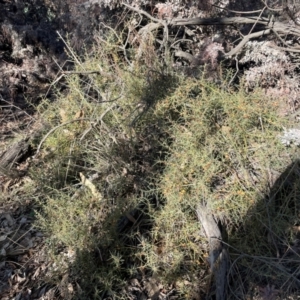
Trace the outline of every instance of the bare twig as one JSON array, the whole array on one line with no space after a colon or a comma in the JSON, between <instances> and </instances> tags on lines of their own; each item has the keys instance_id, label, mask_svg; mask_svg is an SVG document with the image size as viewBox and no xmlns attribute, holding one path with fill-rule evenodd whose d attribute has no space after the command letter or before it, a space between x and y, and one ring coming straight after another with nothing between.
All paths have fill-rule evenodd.
<instances>
[{"instance_id":1,"label":"bare twig","mask_svg":"<svg viewBox=\"0 0 300 300\"><path fill-rule=\"evenodd\" d=\"M81 142L84 138L92 129L94 127L100 122L102 122L105 115L111 110L115 107L116 107L117 104L114 104L112 105L106 109L96 121L86 130L85 131L82 135L80 139Z\"/></svg>"},{"instance_id":2,"label":"bare twig","mask_svg":"<svg viewBox=\"0 0 300 300\"><path fill-rule=\"evenodd\" d=\"M62 74L68 74L66 75L73 74L85 75L92 74L101 74L101 72L99 71L61 71Z\"/></svg>"},{"instance_id":3,"label":"bare twig","mask_svg":"<svg viewBox=\"0 0 300 300\"><path fill-rule=\"evenodd\" d=\"M58 73L59 75L60 71L63 71L63 66L59 66L61 65L56 61L55 57L52 57L52 59L55 63L59 69L59 70L56 75L55 78L56 78L49 86L45 95L45 99L46 98L50 91L52 87L53 86L61 79L65 76L63 75L58 76ZM65 64L67 61L64 62L64 63Z\"/></svg>"},{"instance_id":4,"label":"bare twig","mask_svg":"<svg viewBox=\"0 0 300 300\"><path fill-rule=\"evenodd\" d=\"M165 48L165 60L167 57L167 53L168 49L167 44L169 38L168 27L167 22L163 20L155 18L148 13L144 11L131 6L125 3L121 3L125 6L131 10L137 12L137 13L145 16L154 22L160 24L163 28L164 26L164 36L163 41L161 45L161 47L164 46Z\"/></svg>"},{"instance_id":5,"label":"bare twig","mask_svg":"<svg viewBox=\"0 0 300 300\"><path fill-rule=\"evenodd\" d=\"M272 8L267 5L266 1L262 0L261 1L265 6L268 10L278 12L283 10L283 8L276 9Z\"/></svg>"},{"instance_id":6,"label":"bare twig","mask_svg":"<svg viewBox=\"0 0 300 300\"><path fill-rule=\"evenodd\" d=\"M232 78L231 79L228 84L228 87L231 85L238 73L239 72L238 61L237 57L235 57L236 65L236 71Z\"/></svg>"},{"instance_id":7,"label":"bare twig","mask_svg":"<svg viewBox=\"0 0 300 300\"><path fill-rule=\"evenodd\" d=\"M256 22L254 23L250 31L249 30L249 34L251 34L253 30L257 24L257 23L261 17L263 13L266 8L266 5L261 11L258 17L257 18Z\"/></svg>"},{"instance_id":8,"label":"bare twig","mask_svg":"<svg viewBox=\"0 0 300 300\"><path fill-rule=\"evenodd\" d=\"M283 9L291 19L297 26L300 26L300 25L299 21L295 18L295 14L291 12L291 11L288 5L287 6L287 2L285 2L284 9Z\"/></svg>"},{"instance_id":9,"label":"bare twig","mask_svg":"<svg viewBox=\"0 0 300 300\"><path fill-rule=\"evenodd\" d=\"M276 31L277 30L272 29L272 31L281 42L287 47L289 47L289 46L281 37Z\"/></svg>"},{"instance_id":10,"label":"bare twig","mask_svg":"<svg viewBox=\"0 0 300 300\"><path fill-rule=\"evenodd\" d=\"M270 19L262 17L263 12L267 9L274 11L282 11L282 8L278 9L274 9L267 6L264 1L262 1L265 5L261 10L255 11L261 14L257 17L250 17L208 18L201 18L179 19L174 19L170 21L169 25L175 26L196 25L225 25L248 24L253 24L249 34L243 37L242 41L232 50L225 55L228 56L232 56L238 53L249 40L255 38L274 33L281 42L284 42L279 34L292 35L300 37L300 28L291 25L276 21L274 21L274 16ZM130 6L126 4L122 4L125 6L134 11L144 15L156 23L156 27L165 27L165 32L167 32L167 27L168 27L166 22L155 18L146 12L136 8ZM265 25L265 29L258 32L251 33L257 24ZM299 49L289 47L286 43L283 44L288 47L281 50L299 53ZM186 54L184 54L184 57L191 61L191 57L188 58ZM184 53L178 52L180 57ZM163 43L166 43L165 37Z\"/></svg>"},{"instance_id":11,"label":"bare twig","mask_svg":"<svg viewBox=\"0 0 300 300\"><path fill-rule=\"evenodd\" d=\"M212 6L220 9L226 10L226 11L238 14L251 14L258 13L262 10L261 9L253 11L237 11L228 9L224 7L224 8L221 7L217 5L213 4L212 5Z\"/></svg>"},{"instance_id":12,"label":"bare twig","mask_svg":"<svg viewBox=\"0 0 300 300\"><path fill-rule=\"evenodd\" d=\"M40 151L41 148L43 144L46 140L53 132L62 127L72 123L74 122L81 121L90 121L90 119L88 118L79 118L77 119L71 120L67 122L60 124L51 129L43 138L39 144L37 149L36 152L35 157L37 156Z\"/></svg>"},{"instance_id":13,"label":"bare twig","mask_svg":"<svg viewBox=\"0 0 300 300\"><path fill-rule=\"evenodd\" d=\"M183 57L184 58L192 63L195 59L195 58L192 54L179 50L175 52L175 56L179 57Z\"/></svg>"},{"instance_id":14,"label":"bare twig","mask_svg":"<svg viewBox=\"0 0 300 300\"><path fill-rule=\"evenodd\" d=\"M180 39L178 40L177 40L171 44L170 48L174 48L177 49L177 47L175 47L175 45L181 42L193 42L193 40L189 39Z\"/></svg>"},{"instance_id":15,"label":"bare twig","mask_svg":"<svg viewBox=\"0 0 300 300\"><path fill-rule=\"evenodd\" d=\"M9 101L5 100L1 94L0 95L0 100L8 104L6 107L10 107L8 108L14 107L16 109L21 111L33 120L35 120L35 118L27 113L24 109L22 109L19 107L15 105ZM5 107L1 105L0 108Z\"/></svg>"},{"instance_id":16,"label":"bare twig","mask_svg":"<svg viewBox=\"0 0 300 300\"><path fill-rule=\"evenodd\" d=\"M272 48L280 50L289 52L300 53L300 49L297 49L289 47L288 48L275 46L276 45L270 45L271 48L272 46Z\"/></svg>"},{"instance_id":17,"label":"bare twig","mask_svg":"<svg viewBox=\"0 0 300 300\"><path fill-rule=\"evenodd\" d=\"M268 29L266 30L261 31L254 33L253 33L244 37L242 41L233 49L230 52L226 53L226 56L232 56L238 53L243 47L250 39L259 37L265 35L270 34L271 30L272 29Z\"/></svg>"},{"instance_id":18,"label":"bare twig","mask_svg":"<svg viewBox=\"0 0 300 300\"><path fill-rule=\"evenodd\" d=\"M268 24L269 19L265 18L261 18L258 22L256 17L231 17L227 18L225 17L223 18L201 18L181 19L175 19L171 21L171 25L220 25L224 25L245 24L252 24L254 23L266 25Z\"/></svg>"},{"instance_id":19,"label":"bare twig","mask_svg":"<svg viewBox=\"0 0 300 300\"><path fill-rule=\"evenodd\" d=\"M276 21L270 24L270 20L262 17L257 21L257 17L231 17L229 18L203 18L181 19L176 19L172 20L170 24L174 26L185 25L225 25L248 24L255 24L253 23L264 25L266 29L271 29L277 31L278 33L294 35L300 37L300 28L291 25Z\"/></svg>"},{"instance_id":20,"label":"bare twig","mask_svg":"<svg viewBox=\"0 0 300 300\"><path fill-rule=\"evenodd\" d=\"M81 65L81 63L74 52L73 51L66 42L58 31L56 31L56 32L61 39L64 43L70 53L78 65Z\"/></svg>"},{"instance_id":21,"label":"bare twig","mask_svg":"<svg viewBox=\"0 0 300 300\"><path fill-rule=\"evenodd\" d=\"M131 10L137 12L137 13L145 16L151 20L156 23L159 23L164 26L164 25L166 22L162 20L156 18L152 16L148 13L144 11L129 5L123 2L122 4Z\"/></svg>"}]
</instances>

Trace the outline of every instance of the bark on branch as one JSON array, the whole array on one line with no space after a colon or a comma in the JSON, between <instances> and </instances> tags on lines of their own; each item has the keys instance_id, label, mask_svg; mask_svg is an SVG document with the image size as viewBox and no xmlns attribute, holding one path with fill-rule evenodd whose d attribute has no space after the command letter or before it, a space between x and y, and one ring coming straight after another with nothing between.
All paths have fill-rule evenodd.
<instances>
[{"instance_id":1,"label":"bark on branch","mask_svg":"<svg viewBox=\"0 0 300 300\"><path fill-rule=\"evenodd\" d=\"M227 274L229 266L229 257L228 252L226 248L222 242L223 239L222 234L217 222L212 213L208 210L206 206L199 204L196 212L197 212L198 219L202 226L205 232L207 238L209 242L209 262L211 270L214 276L216 297L217 300L226 300L226 294Z\"/></svg>"},{"instance_id":2,"label":"bark on branch","mask_svg":"<svg viewBox=\"0 0 300 300\"><path fill-rule=\"evenodd\" d=\"M246 35L238 45L232 50L225 55L228 56L232 56L238 53L243 47L250 39L256 38L273 33L281 41L280 35L292 35L300 37L300 28L292 25L276 21L270 20L265 18L245 17L232 17L230 18L211 18L205 19L201 18L183 19L176 19L172 20L170 24L175 26L184 25L226 25L249 24L260 24L265 26L265 30L264 30ZM298 52L300 48L288 47L283 50L294 52Z\"/></svg>"},{"instance_id":3,"label":"bark on branch","mask_svg":"<svg viewBox=\"0 0 300 300\"><path fill-rule=\"evenodd\" d=\"M201 18L181 19L176 19L172 20L170 24L173 25L179 26L188 25L225 25L244 24L255 24L253 23L261 24L265 25L268 24L269 20L265 18L258 19L254 17L232 17L228 18Z\"/></svg>"},{"instance_id":4,"label":"bark on branch","mask_svg":"<svg viewBox=\"0 0 300 300\"><path fill-rule=\"evenodd\" d=\"M29 150L29 146L28 139L23 139L9 147L9 149L7 150L1 155L0 160L0 173L4 174L4 175L14 179L20 177L24 175L24 173L17 170L16 168L16 164L22 160L22 158L26 156Z\"/></svg>"}]
</instances>

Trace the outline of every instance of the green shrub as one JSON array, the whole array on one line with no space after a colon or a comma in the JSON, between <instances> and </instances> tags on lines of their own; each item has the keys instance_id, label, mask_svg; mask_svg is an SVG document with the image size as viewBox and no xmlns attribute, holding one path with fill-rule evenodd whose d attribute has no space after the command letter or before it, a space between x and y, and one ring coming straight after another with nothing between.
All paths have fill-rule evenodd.
<instances>
[{"instance_id":1,"label":"green shrub","mask_svg":"<svg viewBox=\"0 0 300 300\"><path fill-rule=\"evenodd\" d=\"M158 188L165 200L161 210L155 213L154 220L155 224L149 244L145 243L143 250L146 254L149 267L164 278L169 280L195 274L206 265L207 249L206 243L200 236L200 226L195 213L198 203L205 204L226 228L233 246L239 247L242 243L234 244L240 238L234 234L241 228L256 214L267 219L265 212L260 209L262 199L268 192L270 170L280 172L292 161L293 156L280 142L278 136L288 121L278 115L277 100L266 98L261 90L248 94L241 89L237 91L224 90L203 80L185 78L179 83L180 88L157 105L157 114L168 113L170 124L168 132L169 140L165 144L168 154L163 173L157 182ZM260 255L266 254L263 240L257 237L256 241L243 239L246 245L239 249L254 251ZM259 235L262 226L254 225L251 236ZM184 291L186 297L189 291Z\"/></svg>"},{"instance_id":2,"label":"green shrub","mask_svg":"<svg viewBox=\"0 0 300 300\"><path fill-rule=\"evenodd\" d=\"M120 54L118 44L121 40L112 34L105 40L100 40L86 56L83 62L71 52L75 65L75 71L64 78L69 92L58 93L56 102L44 101L38 108L43 123L47 125L46 138L41 145L39 156L42 160L31 171L33 177L39 185L41 192L39 198L40 209L37 223L46 233L51 256L61 267L61 272L69 272L82 289L81 297L91 299L108 294L120 292L130 273L136 273L139 266L135 268L137 248L133 247L132 243L136 243L136 233L139 229L140 223L133 226L134 230L120 228L119 222L138 208L140 214L147 215L147 207L151 208L150 198L142 195L153 183L157 173L161 172L161 165L158 161L163 157L163 146L161 142L166 133L164 129L167 123L163 115L154 114L155 106L178 87L178 77L152 57L151 67L138 62L130 66ZM59 279L59 270L53 268L51 277ZM74 257L69 260L67 253L74 253ZM77 196L80 183L83 188ZM89 179L96 174L92 184ZM124 268L125 264L132 267ZM69 265L69 271L64 267Z\"/></svg>"},{"instance_id":3,"label":"green shrub","mask_svg":"<svg viewBox=\"0 0 300 300\"><path fill-rule=\"evenodd\" d=\"M45 124L54 129L44 142L41 149L42 163L33 170L33 175L47 196L42 197L39 224L49 236L49 243L75 252L75 261L68 263L76 282L84 289L83 298L96 299L108 293L120 297L122 288L129 277L138 272L151 272L164 281L176 283L178 291L187 299L191 298L200 275L207 272L207 243L195 214L198 203L205 204L226 228L232 245L260 254L267 248L255 237L261 230L254 225L249 242L239 243L237 231L250 222L253 215L260 219L267 217L260 207L262 199L268 191L270 169L281 173L293 157L291 148L288 153L277 137L288 122L278 115L277 100L266 98L261 90L248 94L241 89L236 91L226 90L204 80L191 78L176 73L156 56L150 41L138 49L131 49L132 57L137 57L130 66L120 51L122 39L114 33L105 40L99 38L92 52L88 53L83 62L73 55L76 70L66 78L68 93L59 94L56 103L45 102L38 108ZM121 232L118 226L119 222L125 215L133 224ZM86 185L80 175L88 178L96 173L97 177L92 184ZM74 196L78 191L74 188L80 181L85 188L79 198ZM183 283L186 278L192 283L188 286ZM140 218L134 215L137 210Z\"/></svg>"}]
</instances>

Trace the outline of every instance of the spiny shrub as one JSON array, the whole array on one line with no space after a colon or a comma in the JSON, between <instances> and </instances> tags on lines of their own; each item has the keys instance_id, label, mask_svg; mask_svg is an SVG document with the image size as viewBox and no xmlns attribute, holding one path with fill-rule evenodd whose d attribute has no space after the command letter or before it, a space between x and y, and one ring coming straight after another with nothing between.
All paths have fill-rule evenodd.
<instances>
[{"instance_id":1,"label":"spiny shrub","mask_svg":"<svg viewBox=\"0 0 300 300\"><path fill-rule=\"evenodd\" d=\"M148 266L164 278L184 278L184 274L192 274L206 265L207 249L199 231L201 228L196 217L195 211L199 203L208 207L215 217L221 220L229 234L233 234L238 227L243 226L267 191L269 180L269 170L282 171L291 160L292 155L288 155L287 151L278 138L283 126L287 124L286 120L278 116L278 102L273 99L267 99L261 91L257 90L249 95L241 89L236 92L223 89L202 79L198 80L188 78L184 78L175 92L157 105L156 114L164 113L169 120L168 141L164 143L168 153L168 157L164 162L164 170L156 184L164 200L160 211L155 214L154 219L155 225L152 231L152 238L149 245L145 240L143 251L147 257Z\"/></svg>"}]
</instances>

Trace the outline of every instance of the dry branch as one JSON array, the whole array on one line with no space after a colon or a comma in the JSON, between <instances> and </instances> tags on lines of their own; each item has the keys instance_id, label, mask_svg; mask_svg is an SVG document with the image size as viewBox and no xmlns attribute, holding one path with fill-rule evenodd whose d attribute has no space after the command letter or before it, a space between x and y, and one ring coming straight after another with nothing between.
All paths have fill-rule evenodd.
<instances>
[{"instance_id":1,"label":"dry branch","mask_svg":"<svg viewBox=\"0 0 300 300\"><path fill-rule=\"evenodd\" d=\"M269 19L263 18L259 19L261 20L256 20L258 19L254 17L232 17L228 18L200 18L180 19L175 19L171 21L171 25L181 26L186 25L226 25L245 24L254 24L254 23L266 25L269 21Z\"/></svg>"},{"instance_id":2,"label":"dry branch","mask_svg":"<svg viewBox=\"0 0 300 300\"><path fill-rule=\"evenodd\" d=\"M261 17L262 12L268 7L266 6L261 10L257 12L261 12L260 16L254 17L234 17L212 18L201 18L179 19L174 19L169 21L168 25L175 26L200 25L208 26L211 25L221 25L228 26L226 25L249 24L254 24L253 27L258 24L262 25L266 28L258 32L247 34L249 35L244 36L242 40L236 47L226 54L226 56L232 56L238 53L243 47L250 39L256 38L273 33L278 38L281 43L283 40L281 36L293 35L294 36L300 37L300 27L274 20L273 18L268 19L268 18ZM122 4L127 7L127 8L147 17L156 23L156 27L163 27L166 29L164 30L167 34L167 24L165 21L155 18L148 13L144 11L130 6L126 4ZM299 48L287 47L282 49L284 50L292 52L299 52ZM167 36L165 33L164 41L164 46L166 47L165 43Z\"/></svg>"},{"instance_id":3,"label":"dry branch","mask_svg":"<svg viewBox=\"0 0 300 300\"><path fill-rule=\"evenodd\" d=\"M226 299L226 289L227 275L229 264L229 256L227 250L222 242L222 234L216 220L211 212L203 205L199 205L197 209L197 214L199 221L201 224L209 241L209 263L214 276L215 283L216 289L216 300L222 300Z\"/></svg>"},{"instance_id":4,"label":"dry branch","mask_svg":"<svg viewBox=\"0 0 300 300\"><path fill-rule=\"evenodd\" d=\"M79 119L74 119L58 125L51 129L43 138L39 144L36 151L35 158L38 155L42 146L47 139L53 132L62 127L70 124L74 122L83 121L90 121L90 119L88 118L77 118Z\"/></svg>"},{"instance_id":5,"label":"dry branch","mask_svg":"<svg viewBox=\"0 0 300 300\"><path fill-rule=\"evenodd\" d=\"M280 35L292 35L300 37L300 28L284 23L263 18L259 18L249 17L250 18L242 17L233 17L231 18L215 18L203 19L201 18L183 19L174 20L170 23L173 25L225 25L248 24L260 24L265 26L265 30L260 31L258 32L252 33L244 37L242 41L232 50L225 56L231 56L237 54L250 39L255 38L272 33L274 33L279 39L281 41ZM288 47L283 49L287 51L297 52L300 50L292 47Z\"/></svg>"},{"instance_id":6,"label":"dry branch","mask_svg":"<svg viewBox=\"0 0 300 300\"><path fill-rule=\"evenodd\" d=\"M244 37L240 43L233 49L230 52L226 53L226 56L232 56L238 53L243 47L250 39L259 37L265 35L267 35L271 33L271 30L269 29L267 30L265 30L250 34Z\"/></svg>"},{"instance_id":7,"label":"dry branch","mask_svg":"<svg viewBox=\"0 0 300 300\"><path fill-rule=\"evenodd\" d=\"M131 10L136 12L141 15L144 15L157 24L157 28L160 27L164 27L164 34L163 41L161 45L165 47L165 56L167 56L167 43L169 38L169 34L167 22L163 20L155 18L148 13L144 11L131 6L125 3L121 3L125 6Z\"/></svg>"},{"instance_id":8,"label":"dry branch","mask_svg":"<svg viewBox=\"0 0 300 300\"><path fill-rule=\"evenodd\" d=\"M195 61L195 57L192 54L179 50L175 52L175 56L178 57L182 57L189 61L191 62L189 63L193 63Z\"/></svg>"},{"instance_id":9,"label":"dry branch","mask_svg":"<svg viewBox=\"0 0 300 300\"><path fill-rule=\"evenodd\" d=\"M238 53L249 40L255 38L274 33L277 38L282 42L280 35L292 35L300 37L300 28L292 25L283 23L278 21L273 21L273 19L269 19L258 17L233 17L229 18L211 18L205 19L201 18L183 19L172 20L171 24L176 26L181 25L226 25L249 24L260 24L265 26L265 30L249 34L243 37L243 40L232 50L225 55L227 56L232 56ZM299 48L288 47L282 49L293 52L299 52Z\"/></svg>"},{"instance_id":10,"label":"dry branch","mask_svg":"<svg viewBox=\"0 0 300 300\"><path fill-rule=\"evenodd\" d=\"M16 164L21 161L23 157L26 156L29 150L29 145L28 141L29 139L27 138L15 143L8 148L2 155L0 158L0 172L6 176L7 176L14 179L20 177L24 175L23 172L16 170Z\"/></svg>"}]
</instances>

